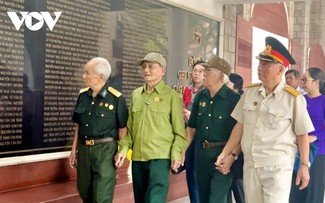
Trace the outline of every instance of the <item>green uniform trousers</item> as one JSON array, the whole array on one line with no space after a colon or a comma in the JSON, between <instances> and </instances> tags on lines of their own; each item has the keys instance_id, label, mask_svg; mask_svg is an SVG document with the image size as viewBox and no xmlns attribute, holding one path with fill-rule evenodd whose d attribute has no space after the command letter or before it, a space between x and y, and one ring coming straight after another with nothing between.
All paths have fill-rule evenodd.
<instances>
[{"instance_id":1,"label":"green uniform trousers","mask_svg":"<svg viewBox=\"0 0 325 203\"><path fill-rule=\"evenodd\" d=\"M218 170L215 169L215 163L219 154L221 153L223 147L215 147L207 149L201 147L197 150L196 165L197 181L199 193L199 198L201 203L228 203L227 197L229 192L232 181L232 176L230 173L226 175L221 174Z\"/></svg>"},{"instance_id":2,"label":"green uniform trousers","mask_svg":"<svg viewBox=\"0 0 325 203\"><path fill-rule=\"evenodd\" d=\"M166 203L169 184L170 165L171 163L169 159L153 159L155 160L143 161L132 161L132 171L133 187L135 203Z\"/></svg>"},{"instance_id":3,"label":"green uniform trousers","mask_svg":"<svg viewBox=\"0 0 325 203\"><path fill-rule=\"evenodd\" d=\"M116 180L116 170L114 166L114 157L117 151L117 144L116 140L111 142L105 143L92 146L87 146L79 144L78 148L77 167L77 186L80 196L84 203L110 203L113 201L113 197Z\"/></svg>"}]
</instances>

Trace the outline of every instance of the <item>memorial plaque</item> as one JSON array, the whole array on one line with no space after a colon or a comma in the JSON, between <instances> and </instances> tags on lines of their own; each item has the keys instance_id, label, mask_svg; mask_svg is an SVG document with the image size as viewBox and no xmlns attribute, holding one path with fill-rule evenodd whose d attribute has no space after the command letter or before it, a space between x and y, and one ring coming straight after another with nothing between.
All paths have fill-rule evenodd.
<instances>
[{"instance_id":1,"label":"memorial plaque","mask_svg":"<svg viewBox=\"0 0 325 203\"><path fill-rule=\"evenodd\" d=\"M14 28L10 19L9 19L6 11L20 10L24 10L24 0L9 0L7 1L0 1L0 34L1 38L0 43L0 152L5 152L24 148L22 144L23 140L22 136L23 116L23 91L24 85L23 81L24 53L24 28L18 31Z\"/></svg>"},{"instance_id":2,"label":"memorial plaque","mask_svg":"<svg viewBox=\"0 0 325 203\"><path fill-rule=\"evenodd\" d=\"M44 112L44 124L43 143L48 146L52 146L67 143L67 141L72 141L74 132L73 128L74 124L71 121L71 117L79 90L83 84L82 76L84 64L94 57L100 56L109 59L110 42L108 10L109 10L109 3L103 0L83 1L47 0L47 10L52 12L57 11L62 11L62 15L52 32L46 31L45 68Z\"/></svg>"},{"instance_id":3,"label":"memorial plaque","mask_svg":"<svg viewBox=\"0 0 325 203\"><path fill-rule=\"evenodd\" d=\"M140 75L139 68L135 65L136 61L144 57L148 53L154 51L162 54L167 58L167 20L168 16L166 8L158 6L155 4L144 4L143 2L131 0L125 0L125 11L126 13L122 21L124 29L123 32L123 59L124 63L123 70L123 79L122 88L128 102L129 102L132 91L136 88L143 85L144 81Z\"/></svg>"},{"instance_id":4,"label":"memorial plaque","mask_svg":"<svg viewBox=\"0 0 325 203\"><path fill-rule=\"evenodd\" d=\"M82 73L84 64L94 57L100 56L109 59L111 54L109 2L104 0L83 1L45 0L28 1L20 0L0 1L0 39L0 57L1 61L0 70L0 157L9 156L31 154L69 149L73 139L74 125L71 119L79 89L83 87ZM48 12L54 20L54 12L63 12L51 31L46 23L33 22L28 26L20 12L28 11L26 19L30 18L36 20L32 16L39 15L43 12ZM22 25L17 29L6 12L15 12ZM43 25L36 29L36 25ZM34 15L29 14L34 11Z\"/></svg>"}]
</instances>

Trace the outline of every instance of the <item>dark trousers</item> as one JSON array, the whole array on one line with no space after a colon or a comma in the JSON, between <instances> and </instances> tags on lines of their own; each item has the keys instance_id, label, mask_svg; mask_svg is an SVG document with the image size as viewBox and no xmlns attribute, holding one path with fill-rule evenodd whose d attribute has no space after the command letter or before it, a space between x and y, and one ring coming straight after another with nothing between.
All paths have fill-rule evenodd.
<instances>
[{"instance_id":1,"label":"dark trousers","mask_svg":"<svg viewBox=\"0 0 325 203\"><path fill-rule=\"evenodd\" d=\"M232 192L234 196L235 202L236 203L245 203L245 200L243 186L243 179L241 178L234 178L232 182L231 189ZM231 192L229 192L228 203L232 203L232 196Z\"/></svg>"},{"instance_id":2,"label":"dark trousers","mask_svg":"<svg viewBox=\"0 0 325 203\"><path fill-rule=\"evenodd\" d=\"M80 196L84 203L110 203L113 201L113 197L116 180L116 170L114 166L114 156L117 151L117 143L115 141L101 144L91 146L79 145L78 149L77 166L77 186Z\"/></svg>"},{"instance_id":3,"label":"dark trousers","mask_svg":"<svg viewBox=\"0 0 325 203\"><path fill-rule=\"evenodd\" d=\"M170 164L171 164L169 159L154 159L156 160L142 161L132 161L132 173L133 185L134 197L135 203L166 203L169 184Z\"/></svg>"},{"instance_id":4,"label":"dark trousers","mask_svg":"<svg viewBox=\"0 0 325 203\"><path fill-rule=\"evenodd\" d=\"M299 186L296 186L295 182L296 178L296 174L295 173L293 174L292 185L290 195L290 203L324 203L325 178L325 155L316 155L316 157L310 169L310 181L308 187L303 190L299 190Z\"/></svg>"},{"instance_id":5,"label":"dark trousers","mask_svg":"<svg viewBox=\"0 0 325 203\"><path fill-rule=\"evenodd\" d=\"M197 176L197 179L199 194L200 203L228 203L228 195L232 181L232 174L223 175L219 171L215 169L215 163L218 156L221 152L223 147L215 147L207 149L200 147L197 151L195 159L195 164Z\"/></svg>"},{"instance_id":6,"label":"dark trousers","mask_svg":"<svg viewBox=\"0 0 325 203\"><path fill-rule=\"evenodd\" d=\"M186 170L186 175L188 190L191 203L199 203L199 196L198 191L196 178L195 165L194 161L195 153L196 143L193 141L188 148L186 152L186 160L185 164Z\"/></svg>"}]
</instances>

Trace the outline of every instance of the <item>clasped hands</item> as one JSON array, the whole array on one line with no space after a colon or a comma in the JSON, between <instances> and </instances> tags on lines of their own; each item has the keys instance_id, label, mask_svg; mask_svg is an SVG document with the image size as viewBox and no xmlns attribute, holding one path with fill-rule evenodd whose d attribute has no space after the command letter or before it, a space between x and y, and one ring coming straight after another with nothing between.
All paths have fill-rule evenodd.
<instances>
[{"instance_id":1,"label":"clasped hands","mask_svg":"<svg viewBox=\"0 0 325 203\"><path fill-rule=\"evenodd\" d=\"M215 169L217 170L224 175L228 175L226 174L230 173L230 168L234 161L234 158L230 155L224 155L220 154L218 157L216 162L215 163Z\"/></svg>"}]
</instances>

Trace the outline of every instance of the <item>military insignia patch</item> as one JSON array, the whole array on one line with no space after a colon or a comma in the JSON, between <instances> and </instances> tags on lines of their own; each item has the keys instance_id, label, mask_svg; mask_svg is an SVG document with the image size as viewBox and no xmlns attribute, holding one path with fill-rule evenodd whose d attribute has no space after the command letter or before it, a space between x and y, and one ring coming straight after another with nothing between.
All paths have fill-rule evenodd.
<instances>
[{"instance_id":1,"label":"military insignia patch","mask_svg":"<svg viewBox=\"0 0 325 203\"><path fill-rule=\"evenodd\" d=\"M298 91L290 86L286 86L284 89L291 94L295 96L299 96L300 94Z\"/></svg>"},{"instance_id":2,"label":"military insignia patch","mask_svg":"<svg viewBox=\"0 0 325 203\"><path fill-rule=\"evenodd\" d=\"M105 97L107 94L107 90L105 90L102 92L102 96Z\"/></svg>"},{"instance_id":3,"label":"military insignia patch","mask_svg":"<svg viewBox=\"0 0 325 203\"><path fill-rule=\"evenodd\" d=\"M263 83L253 83L251 84L246 86L246 88L254 87L259 86Z\"/></svg>"},{"instance_id":4,"label":"military insignia patch","mask_svg":"<svg viewBox=\"0 0 325 203\"><path fill-rule=\"evenodd\" d=\"M112 87L108 87L108 91L112 93L114 96L119 97L123 94L122 93Z\"/></svg>"},{"instance_id":5,"label":"military insignia patch","mask_svg":"<svg viewBox=\"0 0 325 203\"><path fill-rule=\"evenodd\" d=\"M80 89L79 94L80 94L89 90L90 87L88 87Z\"/></svg>"}]
</instances>

